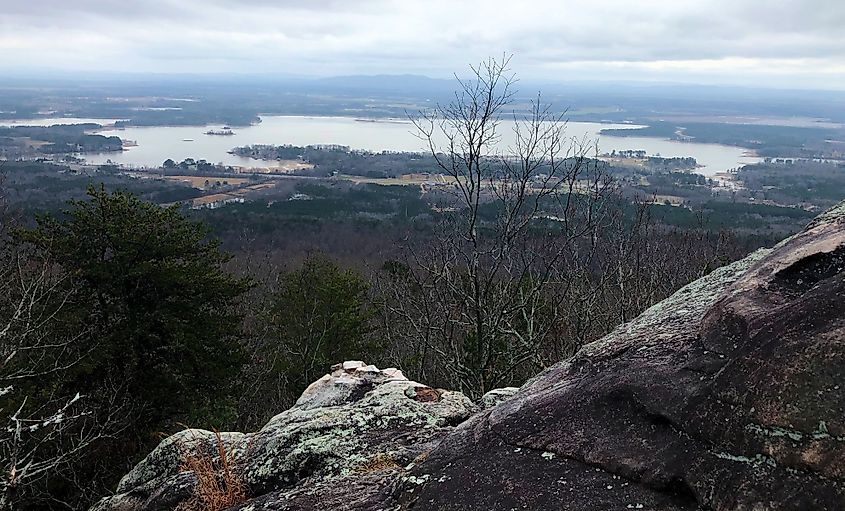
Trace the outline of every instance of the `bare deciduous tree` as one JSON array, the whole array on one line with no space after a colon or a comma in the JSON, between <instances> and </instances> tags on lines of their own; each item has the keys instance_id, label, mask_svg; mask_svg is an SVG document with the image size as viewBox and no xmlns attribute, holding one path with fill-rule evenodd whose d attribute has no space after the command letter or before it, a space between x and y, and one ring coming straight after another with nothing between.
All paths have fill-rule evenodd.
<instances>
[{"instance_id":1,"label":"bare deciduous tree","mask_svg":"<svg viewBox=\"0 0 845 511\"><path fill-rule=\"evenodd\" d=\"M72 286L66 286L68 277L43 253L11 242L8 231L10 217L1 205L0 212L4 213L0 230L0 423L0 509L12 509L19 498L32 497L29 489L39 482L64 470L107 431L101 417L95 421L84 405L84 397L76 393L70 395L55 384L59 376L81 361L86 354L79 345L85 331L66 332L60 327L59 315L72 295Z\"/></svg>"},{"instance_id":2,"label":"bare deciduous tree","mask_svg":"<svg viewBox=\"0 0 845 511\"><path fill-rule=\"evenodd\" d=\"M409 243L405 265L395 268L387 287L396 299L387 299L385 329L394 346L403 346L405 357L418 365L412 369L428 380L437 380L436 375L425 374L434 359L449 372L449 382L475 398L491 389L515 381L514 374L527 365L533 370L544 364L541 347L554 330L554 317L560 310L555 298L567 295L559 289L577 284L582 276L572 270L572 260L590 252L615 195L614 185L588 155L591 147L583 141L566 138L566 120L537 97L522 114L507 112L514 102L514 81L508 70L508 59L490 60L474 68L471 80L461 80L454 101L413 119L421 138L426 141L441 171L454 183L454 199L450 208L454 210L423 247ZM501 130L512 128L512 142L505 148Z\"/></svg>"}]
</instances>

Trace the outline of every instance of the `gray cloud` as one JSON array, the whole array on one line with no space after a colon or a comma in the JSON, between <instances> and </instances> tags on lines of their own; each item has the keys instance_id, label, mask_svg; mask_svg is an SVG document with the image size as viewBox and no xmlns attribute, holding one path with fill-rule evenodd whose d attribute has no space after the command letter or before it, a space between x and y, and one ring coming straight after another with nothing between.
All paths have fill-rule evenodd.
<instances>
[{"instance_id":1,"label":"gray cloud","mask_svg":"<svg viewBox=\"0 0 845 511\"><path fill-rule=\"evenodd\" d=\"M263 72L323 75L354 73L412 72L445 75L489 55L513 52L516 71L525 76L553 79L580 75L587 78L626 78L675 79L689 77L699 80L726 81L759 77L785 85L845 83L845 3L834 0L666 0L521 0L448 0L240 0L137 0L133 2L82 0L0 0L0 65L13 69L48 68L117 71L193 72Z\"/></svg>"}]
</instances>

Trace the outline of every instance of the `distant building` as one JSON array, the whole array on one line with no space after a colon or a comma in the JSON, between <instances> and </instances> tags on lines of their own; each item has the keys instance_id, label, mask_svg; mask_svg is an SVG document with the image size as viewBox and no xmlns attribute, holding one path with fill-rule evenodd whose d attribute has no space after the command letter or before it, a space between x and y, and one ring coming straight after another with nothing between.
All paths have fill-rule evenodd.
<instances>
[{"instance_id":1,"label":"distant building","mask_svg":"<svg viewBox=\"0 0 845 511\"><path fill-rule=\"evenodd\" d=\"M234 196L226 194L217 194L198 198L192 201L191 209L217 209L228 204L237 203L244 203L245 199L242 197Z\"/></svg>"}]
</instances>

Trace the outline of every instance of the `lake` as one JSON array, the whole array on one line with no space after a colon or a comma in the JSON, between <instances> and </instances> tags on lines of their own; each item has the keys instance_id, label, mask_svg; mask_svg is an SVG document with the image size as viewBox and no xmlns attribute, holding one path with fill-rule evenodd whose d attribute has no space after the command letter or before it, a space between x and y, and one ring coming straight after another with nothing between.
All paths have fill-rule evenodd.
<instances>
[{"instance_id":1,"label":"lake","mask_svg":"<svg viewBox=\"0 0 845 511\"><path fill-rule=\"evenodd\" d=\"M120 153L85 154L84 158L90 163L101 164L111 161L128 167L157 167L168 158L178 162L186 158L204 159L210 162L233 166L258 167L273 164L227 154L233 147L254 144L292 145L335 144L371 151L427 151L427 147L414 134L413 125L407 121L372 121L341 117L264 116L261 123L248 127L234 128L235 134L230 136L204 135L210 128L218 129L222 126L198 127L136 127L101 130L101 135L115 135L138 144ZM623 137L599 136L599 130L614 128L637 129L634 125L570 122L567 126L567 137L596 142L601 153L617 150L645 150L648 154L666 157L694 157L702 167L697 171L708 176L743 165L759 162L760 158L746 155L743 148L711 144L701 144L644 137ZM513 143L512 121L506 121L501 124L502 146ZM14 124L46 124L44 119L31 121L18 121ZM70 119L52 119L48 122L70 123Z\"/></svg>"}]
</instances>

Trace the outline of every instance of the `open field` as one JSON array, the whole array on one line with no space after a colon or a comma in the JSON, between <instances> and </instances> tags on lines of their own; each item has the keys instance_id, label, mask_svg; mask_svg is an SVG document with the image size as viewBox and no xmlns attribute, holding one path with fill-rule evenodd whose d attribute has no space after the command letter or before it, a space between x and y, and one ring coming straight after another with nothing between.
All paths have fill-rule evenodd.
<instances>
[{"instance_id":1,"label":"open field","mask_svg":"<svg viewBox=\"0 0 845 511\"><path fill-rule=\"evenodd\" d=\"M191 206L195 208L225 201L244 199L244 200L252 193L276 187L276 183L272 182L265 182L242 187L226 192L201 196L190 201Z\"/></svg>"},{"instance_id":2,"label":"open field","mask_svg":"<svg viewBox=\"0 0 845 511\"><path fill-rule=\"evenodd\" d=\"M202 190L212 187L219 183L223 185L241 186L251 181L246 178L220 177L208 176L199 176L179 175L177 176L163 176L164 180L186 183L192 187Z\"/></svg>"}]
</instances>

